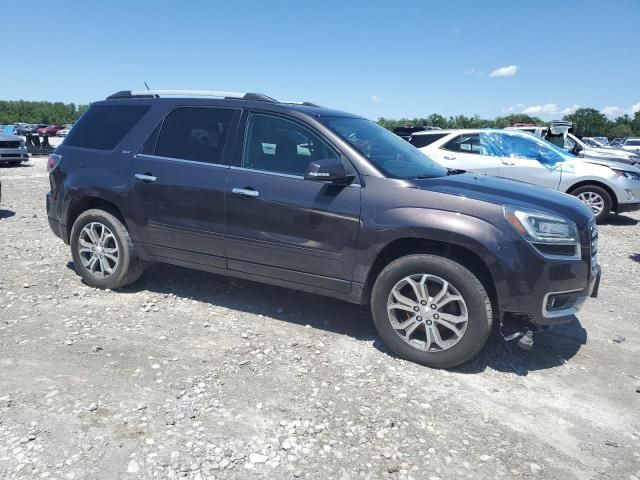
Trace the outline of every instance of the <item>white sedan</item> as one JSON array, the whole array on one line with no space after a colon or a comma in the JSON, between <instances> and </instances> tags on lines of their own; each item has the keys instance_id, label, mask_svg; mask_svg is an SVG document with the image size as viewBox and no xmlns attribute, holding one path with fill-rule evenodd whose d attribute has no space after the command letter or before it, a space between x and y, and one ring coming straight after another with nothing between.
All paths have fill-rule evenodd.
<instances>
[{"instance_id":1,"label":"white sedan","mask_svg":"<svg viewBox=\"0 0 640 480\"><path fill-rule=\"evenodd\" d=\"M601 221L612 212L619 213L640 209L640 169L627 164L612 162L602 164L576 157L530 133L514 130L448 130L415 132L409 141L428 156L444 166L527 182L568 193L578 197L591 207L597 220Z\"/></svg>"}]
</instances>

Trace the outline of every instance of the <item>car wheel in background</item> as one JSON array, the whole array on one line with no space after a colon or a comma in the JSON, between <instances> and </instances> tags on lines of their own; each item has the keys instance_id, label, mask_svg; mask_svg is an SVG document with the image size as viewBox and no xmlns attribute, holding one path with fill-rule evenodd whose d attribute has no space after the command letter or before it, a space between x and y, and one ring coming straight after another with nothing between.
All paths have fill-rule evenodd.
<instances>
[{"instance_id":1,"label":"car wheel in background","mask_svg":"<svg viewBox=\"0 0 640 480\"><path fill-rule=\"evenodd\" d=\"M586 185L569 192L589 206L593 212L597 223L599 223L606 219L610 214L613 205L613 201L610 194L604 189L596 185Z\"/></svg>"},{"instance_id":2,"label":"car wheel in background","mask_svg":"<svg viewBox=\"0 0 640 480\"><path fill-rule=\"evenodd\" d=\"M97 209L90 209L81 214L73 224L70 241L71 250L77 273L91 286L103 289L115 289L135 282L143 272L143 264L137 257L133 243L125 226L120 220L110 213Z\"/></svg>"},{"instance_id":3,"label":"car wheel in background","mask_svg":"<svg viewBox=\"0 0 640 480\"><path fill-rule=\"evenodd\" d=\"M493 316L490 299L480 280L468 269L452 260L434 255L419 254L402 257L390 263L379 275L372 290L371 307L375 325L384 342L397 354L411 361L434 368L447 368L462 364L479 352L486 342L491 330Z\"/></svg>"}]
</instances>

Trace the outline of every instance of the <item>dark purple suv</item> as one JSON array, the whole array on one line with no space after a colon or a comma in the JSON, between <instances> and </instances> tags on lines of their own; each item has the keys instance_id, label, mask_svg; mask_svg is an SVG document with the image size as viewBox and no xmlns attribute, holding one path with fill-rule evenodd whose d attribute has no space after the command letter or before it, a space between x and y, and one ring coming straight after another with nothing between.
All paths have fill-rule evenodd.
<instances>
[{"instance_id":1,"label":"dark purple suv","mask_svg":"<svg viewBox=\"0 0 640 480\"><path fill-rule=\"evenodd\" d=\"M306 103L283 103L263 95L220 92L123 91L91 106L49 160L51 190L46 197L50 228L70 246L77 272L91 286L114 289L135 282L148 262L159 261L292 288L369 305L380 337L400 356L433 367L450 367L467 361L483 347L495 322L505 336L529 346L535 330L571 320L588 296L596 294L600 271L597 260L597 231L591 210L574 197L531 185L448 169L431 160L410 144L370 120Z\"/></svg>"}]
</instances>

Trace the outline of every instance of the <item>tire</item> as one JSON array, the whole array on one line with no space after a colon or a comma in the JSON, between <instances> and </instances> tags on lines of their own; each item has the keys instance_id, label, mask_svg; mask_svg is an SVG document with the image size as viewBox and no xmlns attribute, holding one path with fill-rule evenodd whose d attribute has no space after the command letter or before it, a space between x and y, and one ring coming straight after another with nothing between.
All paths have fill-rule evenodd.
<instances>
[{"instance_id":1,"label":"tire","mask_svg":"<svg viewBox=\"0 0 640 480\"><path fill-rule=\"evenodd\" d=\"M19 161L11 161L8 163L12 166L16 167L21 165L22 161L18 160Z\"/></svg>"},{"instance_id":2,"label":"tire","mask_svg":"<svg viewBox=\"0 0 640 480\"><path fill-rule=\"evenodd\" d=\"M135 282L143 272L144 268L143 263L138 259L133 242L124 224L112 214L98 209L90 209L79 215L73 225L70 240L71 251L76 271L88 285L102 289L116 289ZM95 254L86 250L88 245L93 246L91 231L95 239L103 233L105 239L99 251L103 256L100 260L93 262L93 273L87 263ZM101 226L105 226L107 230L101 230ZM117 248L117 252L113 251L113 247ZM105 267L102 261L107 262ZM117 258L117 262L112 259Z\"/></svg>"},{"instance_id":3,"label":"tire","mask_svg":"<svg viewBox=\"0 0 640 480\"><path fill-rule=\"evenodd\" d=\"M493 316L490 298L480 280L469 270L455 261L435 255L415 254L396 259L384 268L376 280L372 291L371 306L374 323L379 334L388 347L400 356L410 361L434 368L449 368L465 363L480 351L485 344L491 331ZM458 301L445 303L436 309L429 308L436 304L419 307L423 309L416 314L397 309L402 302L394 303L395 299L392 290L400 285L405 285L405 290L399 290L409 298L415 290L408 284L402 283L408 278L423 279L428 275L425 285L428 299L433 302L438 296L438 285L440 280L448 282L448 294L458 293L462 298L467 316L466 324L454 323L458 330L465 330L459 337L441 323L443 319L435 320L434 312L444 314L443 310L454 308L462 311L462 304ZM397 330L397 326L403 322L397 319L404 314L406 317L421 318L423 323L417 327L409 337L412 344L405 340L407 331ZM451 346L443 349L432 341L428 343L427 329L433 329L435 325L438 330L440 339L450 333L452 338L447 341ZM388 311L388 302L393 303L392 310ZM422 346L415 344L425 337ZM453 317L449 312L447 319ZM433 341L435 334L430 334ZM464 317L454 315L458 319Z\"/></svg>"},{"instance_id":4,"label":"tire","mask_svg":"<svg viewBox=\"0 0 640 480\"><path fill-rule=\"evenodd\" d=\"M577 197L589 206L594 213L597 224L600 223L609 217L613 204L612 196L603 188L596 185L586 185L569 192L573 195ZM589 203L590 197L595 203ZM596 208L597 204L600 208Z\"/></svg>"}]
</instances>

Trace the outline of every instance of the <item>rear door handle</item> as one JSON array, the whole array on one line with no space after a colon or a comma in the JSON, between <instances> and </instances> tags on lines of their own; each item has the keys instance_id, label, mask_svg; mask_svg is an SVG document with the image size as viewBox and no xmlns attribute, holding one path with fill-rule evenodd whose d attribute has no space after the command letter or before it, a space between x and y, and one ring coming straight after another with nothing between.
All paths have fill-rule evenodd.
<instances>
[{"instance_id":1,"label":"rear door handle","mask_svg":"<svg viewBox=\"0 0 640 480\"><path fill-rule=\"evenodd\" d=\"M147 173L144 174L138 173L133 176L138 180L140 180L147 183L155 182L158 178L154 176Z\"/></svg>"},{"instance_id":2,"label":"rear door handle","mask_svg":"<svg viewBox=\"0 0 640 480\"><path fill-rule=\"evenodd\" d=\"M255 190L246 188L232 188L232 193L248 197L252 197L254 198L259 196L259 192Z\"/></svg>"}]
</instances>

